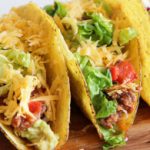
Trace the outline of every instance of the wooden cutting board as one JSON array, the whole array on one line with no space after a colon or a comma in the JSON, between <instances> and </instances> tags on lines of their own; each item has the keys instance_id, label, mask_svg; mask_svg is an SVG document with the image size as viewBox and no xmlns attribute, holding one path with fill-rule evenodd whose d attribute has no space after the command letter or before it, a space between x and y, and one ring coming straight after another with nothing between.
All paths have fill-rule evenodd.
<instances>
[{"instance_id":1,"label":"wooden cutting board","mask_svg":"<svg viewBox=\"0 0 150 150\"><path fill-rule=\"evenodd\" d=\"M82 114L79 109L73 103L72 106L71 115L70 134L69 139L67 143L62 147L62 150L101 150L101 147L102 143L99 139L95 129L94 128L90 123ZM150 150L150 107L148 107L145 103L141 102L137 115L135 122L131 129L129 130L128 135L129 140L126 146L119 148L116 149L119 150ZM0 132L0 150L16 150L2 134Z\"/></svg>"}]
</instances>

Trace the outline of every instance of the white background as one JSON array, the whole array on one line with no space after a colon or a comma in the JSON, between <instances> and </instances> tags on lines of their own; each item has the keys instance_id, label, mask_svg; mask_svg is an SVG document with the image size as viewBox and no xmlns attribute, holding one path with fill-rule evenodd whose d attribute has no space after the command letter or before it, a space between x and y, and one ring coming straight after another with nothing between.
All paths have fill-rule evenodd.
<instances>
[{"instance_id":1,"label":"white background","mask_svg":"<svg viewBox=\"0 0 150 150\"><path fill-rule=\"evenodd\" d=\"M11 8L15 6L19 6L27 3L32 1L33 2L37 3L38 5L42 7L48 4L51 4L55 1L53 0L0 0L0 14L3 14L8 12ZM62 0L60 1L64 1L66 0Z\"/></svg>"},{"instance_id":2,"label":"white background","mask_svg":"<svg viewBox=\"0 0 150 150\"><path fill-rule=\"evenodd\" d=\"M150 8L150 0L142 0L145 6Z\"/></svg>"},{"instance_id":3,"label":"white background","mask_svg":"<svg viewBox=\"0 0 150 150\"><path fill-rule=\"evenodd\" d=\"M11 8L12 7L22 5L27 3L31 1L36 3L40 6L42 7L48 4L51 4L55 1L53 0L0 0L0 14L3 14L8 12ZM150 7L150 0L142 0L146 6ZM60 1L64 1L66 0L62 0Z\"/></svg>"}]
</instances>

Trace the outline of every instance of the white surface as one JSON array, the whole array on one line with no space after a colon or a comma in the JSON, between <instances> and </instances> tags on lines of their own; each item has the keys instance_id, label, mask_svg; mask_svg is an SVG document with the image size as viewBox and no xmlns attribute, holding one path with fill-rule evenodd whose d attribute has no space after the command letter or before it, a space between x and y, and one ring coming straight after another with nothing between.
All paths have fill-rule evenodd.
<instances>
[{"instance_id":1,"label":"white surface","mask_svg":"<svg viewBox=\"0 0 150 150\"><path fill-rule=\"evenodd\" d=\"M6 13L13 7L22 5L32 1L33 2L37 3L40 7L42 7L48 4L51 4L55 1L53 0L0 0L0 14L5 14ZM63 1L65 0L61 0Z\"/></svg>"},{"instance_id":2,"label":"white surface","mask_svg":"<svg viewBox=\"0 0 150 150\"><path fill-rule=\"evenodd\" d=\"M37 3L40 7L42 7L48 4L51 4L55 1L53 0L0 0L0 15L6 13L13 7L22 5L32 1L33 2ZM144 4L146 7L150 7L150 0L142 0ZM59 0L62 1L66 1L64 0Z\"/></svg>"},{"instance_id":3,"label":"white surface","mask_svg":"<svg viewBox=\"0 0 150 150\"><path fill-rule=\"evenodd\" d=\"M150 0L142 0L145 6L145 7L149 7L150 9Z\"/></svg>"}]
</instances>

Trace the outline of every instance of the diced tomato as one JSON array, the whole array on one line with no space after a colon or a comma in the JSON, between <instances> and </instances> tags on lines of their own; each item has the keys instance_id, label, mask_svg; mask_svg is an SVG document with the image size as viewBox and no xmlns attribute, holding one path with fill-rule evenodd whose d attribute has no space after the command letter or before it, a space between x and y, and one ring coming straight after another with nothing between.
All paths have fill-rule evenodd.
<instances>
[{"instance_id":1,"label":"diced tomato","mask_svg":"<svg viewBox=\"0 0 150 150\"><path fill-rule=\"evenodd\" d=\"M43 103L38 101L33 101L29 103L29 108L30 112L31 112L36 115L41 113L42 111Z\"/></svg>"},{"instance_id":2,"label":"diced tomato","mask_svg":"<svg viewBox=\"0 0 150 150\"><path fill-rule=\"evenodd\" d=\"M17 115L13 118L12 122L12 126L15 128L20 129L18 130L23 130L28 128L31 127L34 122L39 118L40 118L41 114L43 114L46 110L46 104L45 106L43 102L36 101L36 102L33 101L29 103L29 109L31 113L34 113L32 114L36 117L35 118L30 116L26 114L25 114L22 116Z\"/></svg>"},{"instance_id":3,"label":"diced tomato","mask_svg":"<svg viewBox=\"0 0 150 150\"><path fill-rule=\"evenodd\" d=\"M119 71L118 67L114 66L113 65L110 69L112 77L112 80L115 81L117 80L119 75Z\"/></svg>"},{"instance_id":4,"label":"diced tomato","mask_svg":"<svg viewBox=\"0 0 150 150\"><path fill-rule=\"evenodd\" d=\"M128 83L134 81L136 78L137 80L137 75L132 65L127 61L121 61L119 62L115 65L110 67L111 74L112 76L112 80L121 84L122 83Z\"/></svg>"}]
</instances>

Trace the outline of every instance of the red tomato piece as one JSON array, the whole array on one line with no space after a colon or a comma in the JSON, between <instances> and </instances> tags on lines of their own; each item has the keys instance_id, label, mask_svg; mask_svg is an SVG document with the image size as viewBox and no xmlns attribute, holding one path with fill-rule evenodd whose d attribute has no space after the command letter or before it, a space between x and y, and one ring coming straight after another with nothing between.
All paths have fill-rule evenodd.
<instances>
[{"instance_id":1,"label":"red tomato piece","mask_svg":"<svg viewBox=\"0 0 150 150\"><path fill-rule=\"evenodd\" d=\"M111 73L112 77L112 80L121 84L122 83L128 83L134 81L136 78L137 80L137 75L135 70L131 64L127 61L121 61L119 62L115 65L110 68Z\"/></svg>"},{"instance_id":2,"label":"red tomato piece","mask_svg":"<svg viewBox=\"0 0 150 150\"><path fill-rule=\"evenodd\" d=\"M115 81L117 80L119 75L119 71L118 67L114 66L113 65L110 69L112 77L112 80Z\"/></svg>"},{"instance_id":3,"label":"red tomato piece","mask_svg":"<svg viewBox=\"0 0 150 150\"><path fill-rule=\"evenodd\" d=\"M30 112L31 112L36 115L36 114L40 114L42 111L43 103L38 101L33 101L29 103L29 108Z\"/></svg>"},{"instance_id":4,"label":"red tomato piece","mask_svg":"<svg viewBox=\"0 0 150 150\"><path fill-rule=\"evenodd\" d=\"M45 112L46 111L46 107L43 102L37 101L33 101L28 104L29 105L29 109L31 113L33 113L36 118L34 118L26 114L25 114L22 116L17 115L13 118L12 122L12 126L15 128L22 130L26 129L32 126L33 123L39 118L40 118L41 114Z\"/></svg>"}]
</instances>

